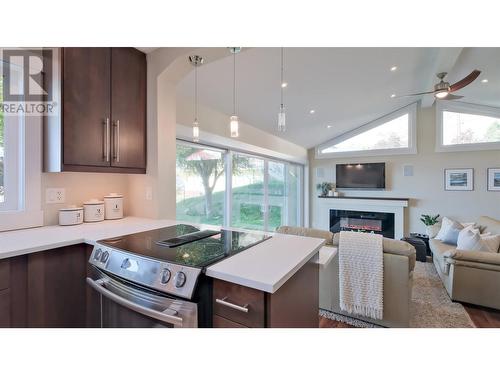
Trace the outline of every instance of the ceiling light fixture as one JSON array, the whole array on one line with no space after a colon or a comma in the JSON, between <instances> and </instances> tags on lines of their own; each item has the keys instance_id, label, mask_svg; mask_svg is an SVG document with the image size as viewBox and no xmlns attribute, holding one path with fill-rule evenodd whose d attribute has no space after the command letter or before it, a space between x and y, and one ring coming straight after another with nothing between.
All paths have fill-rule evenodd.
<instances>
[{"instance_id":1,"label":"ceiling light fixture","mask_svg":"<svg viewBox=\"0 0 500 375\"><path fill-rule=\"evenodd\" d=\"M195 101L194 110L194 118L192 130L192 136L193 142L199 142L199 134L198 111L198 91L197 76L197 72L198 66L202 65L204 61L202 57L197 55L189 56L189 62L194 66L195 74L195 85L194 90L195 88L194 103Z\"/></svg>"},{"instance_id":2,"label":"ceiling light fixture","mask_svg":"<svg viewBox=\"0 0 500 375\"><path fill-rule=\"evenodd\" d=\"M395 71L399 68L396 66L392 66L390 69L390 71Z\"/></svg>"},{"instance_id":3,"label":"ceiling light fixture","mask_svg":"<svg viewBox=\"0 0 500 375\"><path fill-rule=\"evenodd\" d=\"M392 95L389 97L394 98L396 97L396 94L390 94Z\"/></svg>"},{"instance_id":4,"label":"ceiling light fixture","mask_svg":"<svg viewBox=\"0 0 500 375\"><path fill-rule=\"evenodd\" d=\"M327 125L328 130L329 129L332 128L332 125Z\"/></svg>"},{"instance_id":5,"label":"ceiling light fixture","mask_svg":"<svg viewBox=\"0 0 500 375\"><path fill-rule=\"evenodd\" d=\"M239 120L236 114L236 55L241 51L241 47L230 47L229 49L233 56L233 114L230 118L230 136L234 138L239 137Z\"/></svg>"},{"instance_id":6,"label":"ceiling light fixture","mask_svg":"<svg viewBox=\"0 0 500 375\"><path fill-rule=\"evenodd\" d=\"M287 82L282 82L281 85L282 88L286 88L288 84Z\"/></svg>"},{"instance_id":7,"label":"ceiling light fixture","mask_svg":"<svg viewBox=\"0 0 500 375\"><path fill-rule=\"evenodd\" d=\"M278 131L281 132L285 132L286 130L286 116L284 107L283 92L283 88L287 86L283 80L284 64L284 49L285 48L281 47L281 78L280 82L282 82L280 91L281 99L280 106L280 110L278 116Z\"/></svg>"},{"instance_id":8,"label":"ceiling light fixture","mask_svg":"<svg viewBox=\"0 0 500 375\"><path fill-rule=\"evenodd\" d=\"M435 97L439 99L441 99L446 98L449 94L448 90L447 89L443 89L445 90L438 91L435 93Z\"/></svg>"},{"instance_id":9,"label":"ceiling light fixture","mask_svg":"<svg viewBox=\"0 0 500 375\"><path fill-rule=\"evenodd\" d=\"M488 83L488 79L484 79L480 81L483 83Z\"/></svg>"},{"instance_id":10,"label":"ceiling light fixture","mask_svg":"<svg viewBox=\"0 0 500 375\"><path fill-rule=\"evenodd\" d=\"M315 112L314 108L313 110L312 108L309 112L310 114L314 114Z\"/></svg>"}]
</instances>

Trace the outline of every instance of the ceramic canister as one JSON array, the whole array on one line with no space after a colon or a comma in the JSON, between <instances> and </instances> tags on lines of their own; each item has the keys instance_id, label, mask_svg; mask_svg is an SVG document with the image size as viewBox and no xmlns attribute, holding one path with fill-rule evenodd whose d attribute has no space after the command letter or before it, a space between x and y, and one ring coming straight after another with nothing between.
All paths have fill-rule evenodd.
<instances>
[{"instance_id":1,"label":"ceramic canister","mask_svg":"<svg viewBox=\"0 0 500 375\"><path fill-rule=\"evenodd\" d=\"M83 203L84 211L84 222L96 222L104 220L104 213L105 209L104 206L104 202L97 199L92 199Z\"/></svg>"},{"instance_id":2,"label":"ceramic canister","mask_svg":"<svg viewBox=\"0 0 500 375\"><path fill-rule=\"evenodd\" d=\"M83 207L69 206L70 207L63 208L59 210L59 225L65 226L70 225L75 225L83 223L83 219L84 213Z\"/></svg>"},{"instance_id":3,"label":"ceramic canister","mask_svg":"<svg viewBox=\"0 0 500 375\"><path fill-rule=\"evenodd\" d=\"M119 219L123 218L123 195L115 193L111 193L104 197L105 211L105 219L108 220Z\"/></svg>"}]
</instances>

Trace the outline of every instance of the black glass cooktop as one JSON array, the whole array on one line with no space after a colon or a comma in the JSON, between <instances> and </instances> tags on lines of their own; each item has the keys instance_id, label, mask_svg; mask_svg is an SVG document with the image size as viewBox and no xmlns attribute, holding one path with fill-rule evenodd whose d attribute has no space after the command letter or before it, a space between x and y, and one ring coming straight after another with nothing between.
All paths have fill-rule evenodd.
<instances>
[{"instance_id":1,"label":"black glass cooktop","mask_svg":"<svg viewBox=\"0 0 500 375\"><path fill-rule=\"evenodd\" d=\"M226 230L214 231L213 235L180 245L176 244L186 242L182 239L198 233L200 229L191 225L179 224L174 226L118 237L97 242L115 248L162 261L184 265L202 268L247 249L269 238L267 235ZM179 236L182 240L176 240Z\"/></svg>"}]
</instances>

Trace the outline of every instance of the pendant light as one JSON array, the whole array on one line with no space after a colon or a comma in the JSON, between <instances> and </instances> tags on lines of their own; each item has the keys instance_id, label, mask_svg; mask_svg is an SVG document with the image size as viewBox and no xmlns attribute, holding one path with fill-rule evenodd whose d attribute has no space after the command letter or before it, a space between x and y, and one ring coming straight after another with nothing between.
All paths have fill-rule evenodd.
<instances>
[{"instance_id":1,"label":"pendant light","mask_svg":"<svg viewBox=\"0 0 500 375\"><path fill-rule=\"evenodd\" d=\"M198 66L202 65L204 61L202 57L197 55L189 56L189 62L194 66L195 74L195 84L194 103L195 101L194 110L194 118L192 130L192 138L193 142L199 142L199 135L198 110L198 93L197 72Z\"/></svg>"},{"instance_id":2,"label":"pendant light","mask_svg":"<svg viewBox=\"0 0 500 375\"><path fill-rule=\"evenodd\" d=\"M239 136L239 120L236 114L236 54L241 51L241 47L230 47L230 51L233 55L233 113L230 119L230 136L234 138Z\"/></svg>"},{"instance_id":3,"label":"pendant light","mask_svg":"<svg viewBox=\"0 0 500 375\"><path fill-rule=\"evenodd\" d=\"M282 46L281 51L281 68L280 95L281 101L280 106L280 110L278 116L278 131L281 132L285 132L286 130L286 118L284 105L283 94L284 89L286 86L283 75L284 69L284 49Z\"/></svg>"}]
</instances>

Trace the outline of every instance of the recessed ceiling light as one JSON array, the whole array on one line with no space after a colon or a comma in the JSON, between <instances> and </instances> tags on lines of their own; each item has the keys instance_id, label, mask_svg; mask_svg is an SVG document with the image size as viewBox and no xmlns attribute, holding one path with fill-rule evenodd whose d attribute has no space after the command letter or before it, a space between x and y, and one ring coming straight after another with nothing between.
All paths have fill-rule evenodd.
<instances>
[{"instance_id":1,"label":"recessed ceiling light","mask_svg":"<svg viewBox=\"0 0 500 375\"><path fill-rule=\"evenodd\" d=\"M286 88L288 84L287 82L282 82L281 86L282 88Z\"/></svg>"},{"instance_id":2,"label":"recessed ceiling light","mask_svg":"<svg viewBox=\"0 0 500 375\"><path fill-rule=\"evenodd\" d=\"M310 114L314 114L315 112L314 108L313 110L312 108L309 112Z\"/></svg>"},{"instance_id":3,"label":"recessed ceiling light","mask_svg":"<svg viewBox=\"0 0 500 375\"><path fill-rule=\"evenodd\" d=\"M328 130L329 129L332 128L332 125L327 125Z\"/></svg>"},{"instance_id":4,"label":"recessed ceiling light","mask_svg":"<svg viewBox=\"0 0 500 375\"><path fill-rule=\"evenodd\" d=\"M394 98L396 97L396 94L390 94L392 95L389 97Z\"/></svg>"},{"instance_id":5,"label":"recessed ceiling light","mask_svg":"<svg viewBox=\"0 0 500 375\"><path fill-rule=\"evenodd\" d=\"M488 83L488 79L484 79L480 82L484 83Z\"/></svg>"},{"instance_id":6,"label":"recessed ceiling light","mask_svg":"<svg viewBox=\"0 0 500 375\"><path fill-rule=\"evenodd\" d=\"M396 71L398 67L396 66L392 66L390 69L390 71Z\"/></svg>"}]
</instances>

